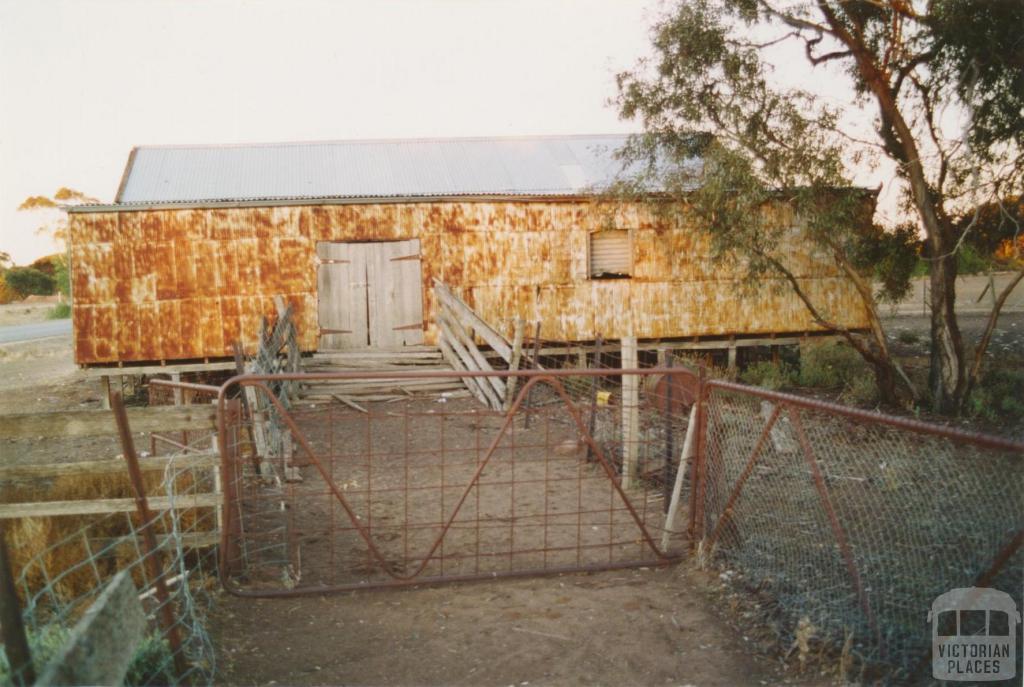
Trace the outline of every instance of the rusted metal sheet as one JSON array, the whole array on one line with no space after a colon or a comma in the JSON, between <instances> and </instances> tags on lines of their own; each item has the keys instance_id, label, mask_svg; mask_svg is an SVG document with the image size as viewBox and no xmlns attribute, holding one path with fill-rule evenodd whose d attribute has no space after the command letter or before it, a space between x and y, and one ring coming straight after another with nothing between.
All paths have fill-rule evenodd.
<instances>
[{"instance_id":1,"label":"rusted metal sheet","mask_svg":"<svg viewBox=\"0 0 1024 687\"><path fill-rule=\"evenodd\" d=\"M728 268L712 261L709 237L694 226L658 219L641 206L614 206L581 200L569 202L457 202L126 211L71 214L71 243L76 361L81 364L230 357L232 342L240 339L248 352L254 350L260 317L274 313L273 295L281 295L293 305L301 350L314 351L318 344L316 242L421 240L425 342L437 340L432 280L439 277L504 334L511 336L515 319L542 320L546 340L593 340L596 336L658 338L816 330L803 305L788 291L766 282L755 294L741 292ZM790 264L825 313L848 327L865 327L866 317L854 291L827 262L796 247L786 253ZM633 271L630 279L590 280L587 260L589 233L611 227L631 230Z\"/></svg>"}]
</instances>

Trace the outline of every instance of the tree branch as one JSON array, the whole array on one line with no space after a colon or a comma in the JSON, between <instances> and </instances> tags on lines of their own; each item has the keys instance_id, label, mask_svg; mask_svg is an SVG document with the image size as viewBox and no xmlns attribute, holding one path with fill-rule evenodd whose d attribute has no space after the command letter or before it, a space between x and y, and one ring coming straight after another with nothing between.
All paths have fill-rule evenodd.
<instances>
[{"instance_id":1,"label":"tree branch","mask_svg":"<svg viewBox=\"0 0 1024 687\"><path fill-rule=\"evenodd\" d=\"M987 320L985 329L975 349L973 362L968 380L967 390L964 396L964 402L968 399L971 390L977 381L981 368L984 354L990 342L1002 308L1011 293L1024 277L1024 266L1015 275L1010 282L999 294Z\"/></svg>"}]
</instances>

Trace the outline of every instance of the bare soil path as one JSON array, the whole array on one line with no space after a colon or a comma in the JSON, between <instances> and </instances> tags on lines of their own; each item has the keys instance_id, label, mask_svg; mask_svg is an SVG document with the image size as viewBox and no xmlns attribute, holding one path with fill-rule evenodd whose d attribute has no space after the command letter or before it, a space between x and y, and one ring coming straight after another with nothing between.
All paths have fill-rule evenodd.
<instances>
[{"instance_id":1,"label":"bare soil path","mask_svg":"<svg viewBox=\"0 0 1024 687\"><path fill-rule=\"evenodd\" d=\"M645 569L397 590L358 592L344 595L272 599L219 598L211 630L220 652L218 670L225 685L298 685L329 684L412 685L756 685L790 683L794 679L779 671L780 663L755 649L752 640L728 626L710 595L710 578L681 566L667 569Z\"/></svg>"}]
</instances>

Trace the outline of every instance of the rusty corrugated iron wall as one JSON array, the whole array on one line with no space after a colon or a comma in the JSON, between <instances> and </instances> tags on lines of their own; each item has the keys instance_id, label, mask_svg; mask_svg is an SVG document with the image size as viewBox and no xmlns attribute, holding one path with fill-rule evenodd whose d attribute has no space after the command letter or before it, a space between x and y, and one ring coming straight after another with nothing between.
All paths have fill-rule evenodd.
<instances>
[{"instance_id":1,"label":"rusty corrugated iron wall","mask_svg":"<svg viewBox=\"0 0 1024 687\"><path fill-rule=\"evenodd\" d=\"M277 207L77 212L71 214L72 287L76 361L81 364L214 358L231 355L231 343L239 338L248 350L254 346L260 315L274 313L272 296L280 294L295 306L302 350L317 349L316 242L421 239L426 342L435 341L432 279L436 276L462 295L484 318L509 335L515 317L543 321L543 337L556 340L616 339L629 334L645 338L796 332L816 329L803 305L783 284L762 283L754 292L740 293L734 275L711 260L708 236L684 222L670 226L640 206L603 207L594 202L440 202ZM793 250L788 258L810 294L834 320L848 327L866 327L864 310L851 286L825 262ZM632 229L633 278L591 281L587 272L588 233L611 226Z\"/></svg>"}]
</instances>

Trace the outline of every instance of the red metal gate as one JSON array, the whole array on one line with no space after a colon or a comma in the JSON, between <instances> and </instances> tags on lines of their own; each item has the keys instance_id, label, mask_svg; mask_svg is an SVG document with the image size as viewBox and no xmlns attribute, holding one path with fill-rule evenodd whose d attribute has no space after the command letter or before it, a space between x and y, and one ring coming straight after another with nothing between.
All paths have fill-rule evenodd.
<instances>
[{"instance_id":1,"label":"red metal gate","mask_svg":"<svg viewBox=\"0 0 1024 687\"><path fill-rule=\"evenodd\" d=\"M689 371L674 370L678 384L663 384L653 370L562 370L518 373L364 372L236 377L220 390L220 434L226 502L221 551L223 580L228 589L238 594L275 595L666 564L675 561L686 550L685 536L665 516L676 487L675 504L686 499L688 479L678 474L690 413L687 405L671 398L673 388L693 388L698 382ZM417 396L401 391L458 376L522 377L524 382L506 412L494 412L461 395ZM396 390L386 399L358 401L339 393L289 406L279 390L284 382L326 381L342 385L361 380Z\"/></svg>"}]
</instances>

